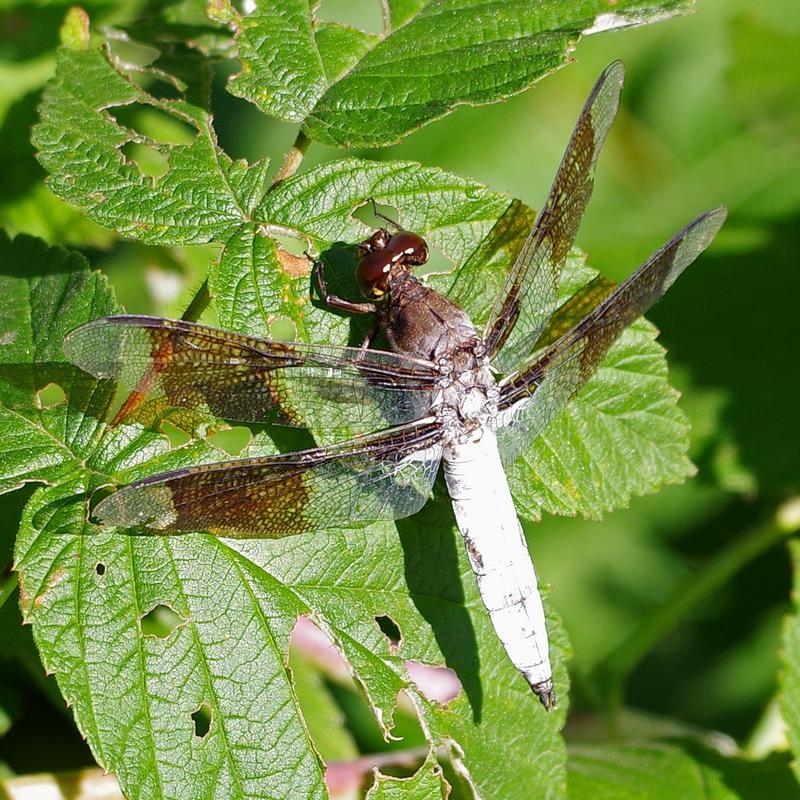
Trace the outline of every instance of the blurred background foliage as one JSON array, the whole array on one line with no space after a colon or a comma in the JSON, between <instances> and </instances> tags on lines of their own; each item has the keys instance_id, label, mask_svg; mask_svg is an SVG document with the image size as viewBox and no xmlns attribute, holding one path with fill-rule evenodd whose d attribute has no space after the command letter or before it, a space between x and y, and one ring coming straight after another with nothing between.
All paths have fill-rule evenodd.
<instances>
[{"instance_id":1,"label":"blurred background foliage","mask_svg":"<svg viewBox=\"0 0 800 800\"><path fill-rule=\"evenodd\" d=\"M800 290L800 5L794 0L699 0L695 14L639 29L596 35L579 43L575 62L505 104L462 109L391 148L356 153L374 159L410 159L476 178L537 208L541 204L585 94L603 67L615 57L626 61L628 76L621 112L600 163L594 196L577 239L595 268L617 280L626 275L677 228L704 208L727 204L731 217L712 248L648 316L662 329L672 375L693 425L692 456L699 469L696 479L635 502L601 522L549 518L526 528L534 557L573 642L576 691L566 737L574 742L597 734L591 710L596 677L605 657L668 597L677 593L714 558L774 515L780 504L800 489L800 441L796 422L799 391L797 301ZM774 696L779 670L781 620L790 607L791 566L786 549L776 546L754 559L670 629L639 661L623 690L630 713L617 720L623 726L682 724L720 732L751 754L775 738ZM179 316L203 276L209 248L166 249L122 241L48 194L28 140L42 85L52 72L58 29L68 4L0 1L0 226L81 249L93 264L109 273L119 298L132 311ZM0 608L0 771L58 770L92 763L51 680L45 678L14 601ZM298 132L223 91L224 79L236 66L222 63L213 90L217 132L228 154L253 160L269 155L277 166ZM353 690L333 676L297 666L299 684L346 720L351 740L320 744L334 759L387 747ZM378 4L356 0L322 0L320 16L378 31L382 23ZM0 570L10 564L13 539L26 491L0 498ZM149 10L146 2L96 2L85 4L96 27L137 19ZM302 168L341 156L341 151L313 144Z\"/></svg>"}]
</instances>

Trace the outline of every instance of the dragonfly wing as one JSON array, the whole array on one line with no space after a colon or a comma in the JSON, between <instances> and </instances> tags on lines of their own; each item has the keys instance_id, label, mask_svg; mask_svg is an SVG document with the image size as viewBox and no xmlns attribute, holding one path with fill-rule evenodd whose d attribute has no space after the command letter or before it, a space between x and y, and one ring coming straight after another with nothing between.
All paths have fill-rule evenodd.
<instances>
[{"instance_id":1,"label":"dragonfly wing","mask_svg":"<svg viewBox=\"0 0 800 800\"><path fill-rule=\"evenodd\" d=\"M556 304L560 273L573 244L579 225L593 188L595 167L609 129L617 112L624 76L624 65L614 61L601 75L592 90L579 117L546 201L526 242L520 251L492 308L484 336L493 365L503 374L515 369L531 353Z\"/></svg>"},{"instance_id":2,"label":"dragonfly wing","mask_svg":"<svg viewBox=\"0 0 800 800\"><path fill-rule=\"evenodd\" d=\"M158 533L204 531L222 536L245 538L271 538L360 523L401 518L417 512L429 499L441 457L440 427L430 419L366 437L361 437L336 445L280 455L194 466L150 477L130 484L101 501L93 512L99 524Z\"/></svg>"},{"instance_id":3,"label":"dragonfly wing","mask_svg":"<svg viewBox=\"0 0 800 800\"><path fill-rule=\"evenodd\" d=\"M68 334L63 349L69 360L97 377L113 379L138 396L163 399L170 407L201 408L226 419L247 422L274 422L323 429L334 438L348 437L416 419L427 414L435 376L433 366L424 361L382 351L265 340L241 335L190 322L135 315L124 315L93 320Z\"/></svg>"},{"instance_id":4,"label":"dragonfly wing","mask_svg":"<svg viewBox=\"0 0 800 800\"><path fill-rule=\"evenodd\" d=\"M728 212L723 207L702 214L683 228L635 272L609 294L591 311L553 343L538 354L524 367L501 383L500 413L496 419L500 447L504 463L508 465L522 455L595 372L613 343L627 326L643 314L660 298L687 266L693 262L710 243L724 222Z\"/></svg>"}]
</instances>

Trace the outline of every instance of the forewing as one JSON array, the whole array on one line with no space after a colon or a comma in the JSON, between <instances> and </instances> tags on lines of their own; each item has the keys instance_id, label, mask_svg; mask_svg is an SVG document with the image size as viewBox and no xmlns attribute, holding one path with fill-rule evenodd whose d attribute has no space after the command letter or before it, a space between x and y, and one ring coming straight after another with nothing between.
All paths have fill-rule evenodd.
<instances>
[{"instance_id":1,"label":"forewing","mask_svg":"<svg viewBox=\"0 0 800 800\"><path fill-rule=\"evenodd\" d=\"M728 214L723 207L705 213L688 224L588 314L536 357L529 365L501 383L500 413L497 419L498 438L504 463L510 464L527 449L594 373L611 346L624 329L645 312L659 299L688 265L692 263L711 242Z\"/></svg>"},{"instance_id":2,"label":"forewing","mask_svg":"<svg viewBox=\"0 0 800 800\"><path fill-rule=\"evenodd\" d=\"M136 397L163 398L169 406L205 410L229 420L248 422L270 422L311 427L333 438L348 437L416 419L426 414L435 377L432 365L397 354L373 350L272 341L249 337L194 323L145 316L128 315L95 319L67 335L63 349L70 361L99 378L115 379Z\"/></svg>"},{"instance_id":3,"label":"forewing","mask_svg":"<svg viewBox=\"0 0 800 800\"><path fill-rule=\"evenodd\" d=\"M620 93L624 79L624 65L614 61L601 75L593 88L579 117L547 199L492 308L484 336L493 365L503 374L516 369L531 352L556 305L560 273L573 244L581 219L593 189L595 167L606 136L618 109Z\"/></svg>"},{"instance_id":4,"label":"forewing","mask_svg":"<svg viewBox=\"0 0 800 800\"><path fill-rule=\"evenodd\" d=\"M271 538L360 523L401 518L416 513L429 498L441 456L440 429L436 421L428 420L340 444L282 455L231 461L187 468L141 480L124 487L101 502L94 510L94 517L99 524L156 533L203 531L236 538Z\"/></svg>"}]
</instances>

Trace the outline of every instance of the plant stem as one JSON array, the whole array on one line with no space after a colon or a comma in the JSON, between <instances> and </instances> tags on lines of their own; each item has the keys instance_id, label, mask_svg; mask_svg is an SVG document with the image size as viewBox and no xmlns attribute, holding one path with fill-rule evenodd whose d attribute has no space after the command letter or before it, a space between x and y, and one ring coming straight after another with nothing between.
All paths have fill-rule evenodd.
<instances>
[{"instance_id":1,"label":"plant stem","mask_svg":"<svg viewBox=\"0 0 800 800\"><path fill-rule=\"evenodd\" d=\"M268 191L272 191L276 186L293 175L297 170L311 141L301 130L298 134L294 143L285 156L282 164L272 181Z\"/></svg>"},{"instance_id":2,"label":"plant stem","mask_svg":"<svg viewBox=\"0 0 800 800\"><path fill-rule=\"evenodd\" d=\"M208 279L206 278L198 289L180 319L191 321L197 321L208 306L210 302L211 298L208 286Z\"/></svg>"},{"instance_id":3,"label":"plant stem","mask_svg":"<svg viewBox=\"0 0 800 800\"><path fill-rule=\"evenodd\" d=\"M613 716L621 705L623 684L629 674L647 652L677 626L681 619L722 586L745 566L770 548L792 535L800 528L800 498L794 498L781 506L773 517L752 529L669 595L653 612L646 616L627 638L592 669L592 680L602 686L605 704Z\"/></svg>"},{"instance_id":4,"label":"plant stem","mask_svg":"<svg viewBox=\"0 0 800 800\"><path fill-rule=\"evenodd\" d=\"M12 595L18 584L18 578L16 573L4 574L0 579L0 608L2 608L7 600Z\"/></svg>"}]
</instances>

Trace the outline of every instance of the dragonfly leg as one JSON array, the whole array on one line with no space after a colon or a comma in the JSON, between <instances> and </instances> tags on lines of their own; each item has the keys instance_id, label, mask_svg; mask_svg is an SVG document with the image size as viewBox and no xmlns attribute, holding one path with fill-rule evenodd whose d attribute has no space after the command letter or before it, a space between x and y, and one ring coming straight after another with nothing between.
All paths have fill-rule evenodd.
<instances>
[{"instance_id":1,"label":"dragonfly leg","mask_svg":"<svg viewBox=\"0 0 800 800\"><path fill-rule=\"evenodd\" d=\"M366 350L370 348L380 328L380 321L377 316L376 316L360 347L361 350Z\"/></svg>"},{"instance_id":2,"label":"dragonfly leg","mask_svg":"<svg viewBox=\"0 0 800 800\"><path fill-rule=\"evenodd\" d=\"M398 232L404 230L397 222L378 210L377 204L374 198L370 197L369 200L372 206L374 216L384 221L394 228Z\"/></svg>"},{"instance_id":3,"label":"dragonfly leg","mask_svg":"<svg viewBox=\"0 0 800 800\"><path fill-rule=\"evenodd\" d=\"M328 290L327 280L325 274L324 261L316 261L316 276L321 298L325 304L333 308L339 309L354 314L366 314L375 313L377 309L375 304L366 302L353 302L332 294Z\"/></svg>"}]
</instances>

